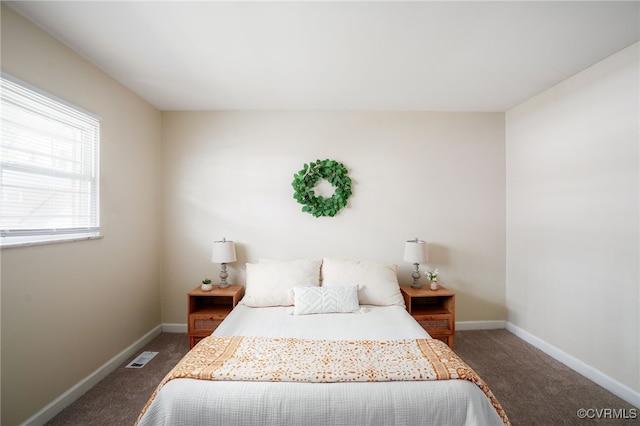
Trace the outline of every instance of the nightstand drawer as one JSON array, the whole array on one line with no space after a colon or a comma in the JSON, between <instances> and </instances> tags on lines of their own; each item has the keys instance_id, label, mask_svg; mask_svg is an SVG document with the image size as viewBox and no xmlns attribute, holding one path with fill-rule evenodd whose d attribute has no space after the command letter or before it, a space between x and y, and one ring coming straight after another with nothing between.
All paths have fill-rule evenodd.
<instances>
[{"instance_id":1,"label":"nightstand drawer","mask_svg":"<svg viewBox=\"0 0 640 426\"><path fill-rule=\"evenodd\" d=\"M422 315L418 315L414 317L422 327L429 332L439 333L452 333L454 329L453 322L453 315L440 315L436 316Z\"/></svg>"},{"instance_id":2,"label":"nightstand drawer","mask_svg":"<svg viewBox=\"0 0 640 426\"><path fill-rule=\"evenodd\" d=\"M201 330L215 330L222 321L210 318L194 318L194 322L193 329L194 331Z\"/></svg>"},{"instance_id":3,"label":"nightstand drawer","mask_svg":"<svg viewBox=\"0 0 640 426\"><path fill-rule=\"evenodd\" d=\"M189 315L189 334L209 334L217 328L224 318L225 317L217 314L196 314L198 313Z\"/></svg>"}]
</instances>

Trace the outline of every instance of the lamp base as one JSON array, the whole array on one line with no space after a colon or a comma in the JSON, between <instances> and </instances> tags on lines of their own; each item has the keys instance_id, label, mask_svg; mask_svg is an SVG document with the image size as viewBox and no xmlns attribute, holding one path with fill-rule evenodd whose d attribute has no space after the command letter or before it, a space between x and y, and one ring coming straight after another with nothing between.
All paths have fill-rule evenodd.
<instances>
[{"instance_id":1,"label":"lamp base","mask_svg":"<svg viewBox=\"0 0 640 426\"><path fill-rule=\"evenodd\" d=\"M419 280L421 276L419 270L419 265L418 263L414 263L414 270L412 274L413 281L411 285L412 288L422 288L423 285L419 282Z\"/></svg>"},{"instance_id":2,"label":"lamp base","mask_svg":"<svg viewBox=\"0 0 640 426\"><path fill-rule=\"evenodd\" d=\"M229 284L226 279L227 279L228 275L226 271L226 264L222 262L221 266L221 270L219 275L220 279L220 283L219 286L221 288L225 288L229 287Z\"/></svg>"}]
</instances>

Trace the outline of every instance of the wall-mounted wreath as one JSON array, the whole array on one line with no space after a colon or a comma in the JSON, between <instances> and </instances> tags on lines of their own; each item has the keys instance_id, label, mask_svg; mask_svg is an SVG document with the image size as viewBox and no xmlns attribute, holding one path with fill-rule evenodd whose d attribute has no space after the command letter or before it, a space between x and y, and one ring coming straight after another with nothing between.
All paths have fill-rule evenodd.
<instances>
[{"instance_id":1,"label":"wall-mounted wreath","mask_svg":"<svg viewBox=\"0 0 640 426\"><path fill-rule=\"evenodd\" d=\"M346 206L348 200L351 195L351 180L348 176L346 167L342 164L333 160L325 159L305 164L301 170L295 174L292 184L294 191L293 197L299 203L303 205L302 211L307 212L316 217L325 216L335 216L339 210ZM333 196L326 198L315 194L314 188L321 179L326 179L334 188Z\"/></svg>"}]
</instances>

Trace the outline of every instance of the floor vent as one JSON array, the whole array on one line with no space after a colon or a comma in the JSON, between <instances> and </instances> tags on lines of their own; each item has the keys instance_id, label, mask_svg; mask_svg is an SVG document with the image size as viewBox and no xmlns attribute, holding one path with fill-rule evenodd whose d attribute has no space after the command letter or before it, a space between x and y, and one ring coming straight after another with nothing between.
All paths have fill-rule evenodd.
<instances>
[{"instance_id":1,"label":"floor vent","mask_svg":"<svg viewBox=\"0 0 640 426\"><path fill-rule=\"evenodd\" d=\"M126 368L141 368L145 366L148 362L156 356L159 352L145 351L144 351L137 357L126 366Z\"/></svg>"}]
</instances>

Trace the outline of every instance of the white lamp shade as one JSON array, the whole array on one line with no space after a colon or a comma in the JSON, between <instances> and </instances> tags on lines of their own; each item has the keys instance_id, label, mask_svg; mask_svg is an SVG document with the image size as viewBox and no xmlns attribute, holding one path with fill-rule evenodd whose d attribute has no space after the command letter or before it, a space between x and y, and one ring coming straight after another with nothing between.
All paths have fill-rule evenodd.
<instances>
[{"instance_id":1,"label":"white lamp shade","mask_svg":"<svg viewBox=\"0 0 640 426\"><path fill-rule=\"evenodd\" d=\"M406 262L422 264L428 261L428 257L427 248L425 241L419 240L417 238L414 240L409 240L405 242L404 259Z\"/></svg>"},{"instance_id":2,"label":"white lamp shade","mask_svg":"<svg viewBox=\"0 0 640 426\"><path fill-rule=\"evenodd\" d=\"M236 261L236 255L234 242L224 239L221 241L215 241L213 244L213 248L211 260L212 263L230 263Z\"/></svg>"}]
</instances>

